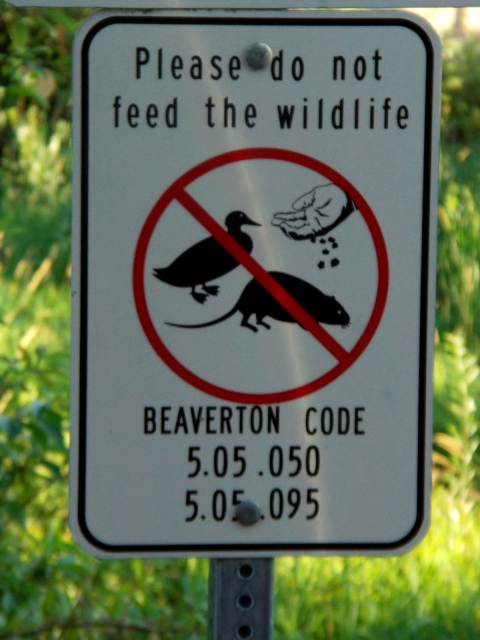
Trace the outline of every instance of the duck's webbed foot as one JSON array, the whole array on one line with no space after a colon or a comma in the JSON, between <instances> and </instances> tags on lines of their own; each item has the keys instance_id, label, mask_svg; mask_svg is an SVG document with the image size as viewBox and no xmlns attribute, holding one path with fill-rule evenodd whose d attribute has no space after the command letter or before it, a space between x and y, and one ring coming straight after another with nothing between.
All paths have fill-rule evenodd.
<instances>
[{"instance_id":1,"label":"duck's webbed foot","mask_svg":"<svg viewBox=\"0 0 480 640\"><path fill-rule=\"evenodd\" d=\"M202 284L202 290L204 291L208 294L215 296L217 296L219 292L219 286L214 285L210 285L208 286L204 284L203 286Z\"/></svg>"},{"instance_id":2,"label":"duck's webbed foot","mask_svg":"<svg viewBox=\"0 0 480 640\"><path fill-rule=\"evenodd\" d=\"M195 291L195 287L192 287L190 294L196 302L201 303L199 304L204 304L208 297L208 294L198 293L200 292Z\"/></svg>"}]
</instances>

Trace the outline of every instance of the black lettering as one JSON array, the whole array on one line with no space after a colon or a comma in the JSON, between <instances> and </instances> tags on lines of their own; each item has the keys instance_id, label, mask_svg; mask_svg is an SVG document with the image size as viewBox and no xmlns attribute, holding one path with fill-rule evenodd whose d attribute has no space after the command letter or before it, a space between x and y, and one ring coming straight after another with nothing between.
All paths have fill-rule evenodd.
<instances>
[{"instance_id":1,"label":"black lettering","mask_svg":"<svg viewBox=\"0 0 480 640\"><path fill-rule=\"evenodd\" d=\"M155 128L157 125L156 119L158 118L158 109L155 104L151 104L147 106L146 117L147 125L151 128Z\"/></svg>"},{"instance_id":2,"label":"black lettering","mask_svg":"<svg viewBox=\"0 0 480 640\"><path fill-rule=\"evenodd\" d=\"M340 78L341 80L345 80L345 58L342 56L334 56L333 61L333 79L336 80L338 79L338 68L340 65Z\"/></svg>"},{"instance_id":3,"label":"black lettering","mask_svg":"<svg viewBox=\"0 0 480 640\"><path fill-rule=\"evenodd\" d=\"M294 80L299 81L303 78L304 72L304 63L301 57L298 56L293 59L291 68L292 76Z\"/></svg>"},{"instance_id":4,"label":"black lettering","mask_svg":"<svg viewBox=\"0 0 480 640\"><path fill-rule=\"evenodd\" d=\"M363 420L363 415L359 415L365 411L365 407L355 407L354 416L355 416L354 425L354 431L355 435L365 435L365 431L361 430L359 426L360 424Z\"/></svg>"},{"instance_id":5,"label":"black lettering","mask_svg":"<svg viewBox=\"0 0 480 640\"><path fill-rule=\"evenodd\" d=\"M334 107L332 111L331 118L333 128L338 129L343 129L344 99L341 99L338 104Z\"/></svg>"},{"instance_id":6,"label":"black lettering","mask_svg":"<svg viewBox=\"0 0 480 640\"><path fill-rule=\"evenodd\" d=\"M181 71L183 70L183 59L178 55L174 55L171 61L171 73L174 79L181 79L182 75Z\"/></svg>"},{"instance_id":7,"label":"black lettering","mask_svg":"<svg viewBox=\"0 0 480 640\"><path fill-rule=\"evenodd\" d=\"M141 75L141 67L145 65L149 62L150 58L150 54L148 49L144 47L136 47L136 79L140 79Z\"/></svg>"},{"instance_id":8,"label":"black lettering","mask_svg":"<svg viewBox=\"0 0 480 640\"><path fill-rule=\"evenodd\" d=\"M376 80L380 80L381 76L379 72L379 63L382 58L379 54L379 50L377 49L372 57L374 61L374 76Z\"/></svg>"},{"instance_id":9,"label":"black lettering","mask_svg":"<svg viewBox=\"0 0 480 640\"><path fill-rule=\"evenodd\" d=\"M203 417L203 407L199 407L196 414L194 407L190 407L190 414L193 426L193 430L195 434L198 434Z\"/></svg>"},{"instance_id":10,"label":"black lettering","mask_svg":"<svg viewBox=\"0 0 480 640\"><path fill-rule=\"evenodd\" d=\"M262 432L263 426L263 416L262 411L260 406L255 406L251 409L250 416L250 428L253 434L258 434Z\"/></svg>"},{"instance_id":11,"label":"black lettering","mask_svg":"<svg viewBox=\"0 0 480 640\"><path fill-rule=\"evenodd\" d=\"M286 105L283 106L277 105L277 108L280 126L281 130L285 128L285 125L289 130L291 127L295 108L293 104L289 107Z\"/></svg>"},{"instance_id":12,"label":"black lettering","mask_svg":"<svg viewBox=\"0 0 480 640\"><path fill-rule=\"evenodd\" d=\"M190 70L190 75L193 79L197 80L202 79L203 75L203 70L202 59L197 55L191 57L192 63Z\"/></svg>"},{"instance_id":13,"label":"black lettering","mask_svg":"<svg viewBox=\"0 0 480 640\"><path fill-rule=\"evenodd\" d=\"M248 104L245 110L245 123L248 128L252 128L254 127L256 123L251 120L255 119L257 117L257 113L256 108L253 104Z\"/></svg>"},{"instance_id":14,"label":"black lettering","mask_svg":"<svg viewBox=\"0 0 480 640\"><path fill-rule=\"evenodd\" d=\"M354 66L354 74L357 80L363 80L366 74L367 69L366 60L362 56L358 56L355 61Z\"/></svg>"},{"instance_id":15,"label":"black lettering","mask_svg":"<svg viewBox=\"0 0 480 640\"><path fill-rule=\"evenodd\" d=\"M211 64L217 72L217 74L210 74L210 76L213 80L217 80L221 78L223 73L221 68L218 63L222 60L221 56L216 55L211 58Z\"/></svg>"},{"instance_id":16,"label":"black lettering","mask_svg":"<svg viewBox=\"0 0 480 640\"><path fill-rule=\"evenodd\" d=\"M215 108L215 104L213 102L211 97L209 97L205 106L206 106L207 110L207 123L209 127L213 127L216 125L213 121L212 112L213 108Z\"/></svg>"},{"instance_id":17,"label":"black lettering","mask_svg":"<svg viewBox=\"0 0 480 640\"><path fill-rule=\"evenodd\" d=\"M234 128L236 127L236 108L234 104L229 102L227 96L224 100L224 128L227 128L229 126L228 121L228 116L230 112L231 118L231 127Z\"/></svg>"},{"instance_id":18,"label":"black lettering","mask_svg":"<svg viewBox=\"0 0 480 640\"><path fill-rule=\"evenodd\" d=\"M246 408L245 406L237 406L236 408L239 414L239 434L243 434L243 428L244 424L243 419Z\"/></svg>"},{"instance_id":19,"label":"black lettering","mask_svg":"<svg viewBox=\"0 0 480 640\"><path fill-rule=\"evenodd\" d=\"M171 407L169 406L163 406L161 407L160 416L160 432L163 434L171 434L171 430L167 430L166 425L170 418L167 414L171 411Z\"/></svg>"},{"instance_id":20,"label":"black lettering","mask_svg":"<svg viewBox=\"0 0 480 640\"><path fill-rule=\"evenodd\" d=\"M232 80L237 80L239 77L239 73L235 73L241 69L241 63L240 59L236 56L232 56L232 57L229 62L229 74Z\"/></svg>"},{"instance_id":21,"label":"black lettering","mask_svg":"<svg viewBox=\"0 0 480 640\"><path fill-rule=\"evenodd\" d=\"M306 432L310 435L315 435L318 431L316 427L311 427L310 422L310 414L313 413L318 414L317 409L311 407L307 409L305 416L305 424Z\"/></svg>"},{"instance_id":22,"label":"black lettering","mask_svg":"<svg viewBox=\"0 0 480 640\"><path fill-rule=\"evenodd\" d=\"M177 128L178 124L178 99L174 97L174 100L166 107L165 114L165 120L167 127L172 128Z\"/></svg>"},{"instance_id":23,"label":"black lettering","mask_svg":"<svg viewBox=\"0 0 480 640\"><path fill-rule=\"evenodd\" d=\"M267 410L267 429L268 433L274 432L278 434L280 429L280 408L278 407L273 408L269 406Z\"/></svg>"},{"instance_id":24,"label":"black lettering","mask_svg":"<svg viewBox=\"0 0 480 640\"><path fill-rule=\"evenodd\" d=\"M155 433L156 429L156 410L152 407L144 407L144 434L151 434Z\"/></svg>"},{"instance_id":25,"label":"black lettering","mask_svg":"<svg viewBox=\"0 0 480 640\"><path fill-rule=\"evenodd\" d=\"M127 121L130 127L135 128L138 126L138 122L136 122L136 120L139 116L139 110L138 106L134 103L130 104L127 110Z\"/></svg>"},{"instance_id":26,"label":"black lettering","mask_svg":"<svg viewBox=\"0 0 480 640\"><path fill-rule=\"evenodd\" d=\"M344 407L340 407L338 411L338 435L345 435L349 432L350 424L350 413L348 409Z\"/></svg>"},{"instance_id":27,"label":"black lettering","mask_svg":"<svg viewBox=\"0 0 480 640\"><path fill-rule=\"evenodd\" d=\"M407 128L407 123L403 124L403 120L407 120L409 118L409 114L408 109L405 105L403 105L398 108L397 115L397 124L400 129L404 129Z\"/></svg>"},{"instance_id":28,"label":"black lettering","mask_svg":"<svg viewBox=\"0 0 480 640\"><path fill-rule=\"evenodd\" d=\"M274 81L279 81L283 80L283 50L280 50L279 54L272 59L271 66L271 76Z\"/></svg>"},{"instance_id":29,"label":"black lettering","mask_svg":"<svg viewBox=\"0 0 480 640\"><path fill-rule=\"evenodd\" d=\"M388 129L389 124L388 119L389 114L391 99L387 97L384 102L383 107L382 107L384 111L384 129Z\"/></svg>"},{"instance_id":30,"label":"black lettering","mask_svg":"<svg viewBox=\"0 0 480 640\"><path fill-rule=\"evenodd\" d=\"M160 48L157 53L157 75L158 79L162 79L163 75L163 50L164 49Z\"/></svg>"},{"instance_id":31,"label":"black lettering","mask_svg":"<svg viewBox=\"0 0 480 640\"><path fill-rule=\"evenodd\" d=\"M212 421L213 423L215 418L214 414L217 410L217 407L213 406L208 406L206 409L206 433L209 434L215 434L218 432L213 428L212 427Z\"/></svg>"},{"instance_id":32,"label":"black lettering","mask_svg":"<svg viewBox=\"0 0 480 640\"><path fill-rule=\"evenodd\" d=\"M330 407L326 407L322 409L321 416L321 423L320 421L321 430L324 435L329 435L333 432L334 422L333 412Z\"/></svg>"},{"instance_id":33,"label":"black lettering","mask_svg":"<svg viewBox=\"0 0 480 640\"><path fill-rule=\"evenodd\" d=\"M174 434L177 434L182 428L184 433L188 435L188 427L185 413L185 409L181 406L178 411L176 421L175 423Z\"/></svg>"},{"instance_id":34,"label":"black lettering","mask_svg":"<svg viewBox=\"0 0 480 640\"><path fill-rule=\"evenodd\" d=\"M220 409L220 433L222 434L226 432L230 434L232 433L231 423L231 419L233 414L232 408L227 406L222 406Z\"/></svg>"},{"instance_id":35,"label":"black lettering","mask_svg":"<svg viewBox=\"0 0 480 640\"><path fill-rule=\"evenodd\" d=\"M121 97L117 95L114 100L113 106L114 112L114 125L117 129L119 126L119 110L121 106Z\"/></svg>"}]
</instances>

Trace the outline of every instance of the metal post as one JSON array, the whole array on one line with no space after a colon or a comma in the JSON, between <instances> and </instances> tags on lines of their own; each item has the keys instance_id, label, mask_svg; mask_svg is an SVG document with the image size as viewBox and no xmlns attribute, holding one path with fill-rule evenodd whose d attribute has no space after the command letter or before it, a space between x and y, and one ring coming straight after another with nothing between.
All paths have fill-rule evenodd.
<instances>
[{"instance_id":1,"label":"metal post","mask_svg":"<svg viewBox=\"0 0 480 640\"><path fill-rule=\"evenodd\" d=\"M208 640L273 640L273 589L274 559L265 558L259 559L211 559L210 564L209 587L209 629Z\"/></svg>"}]
</instances>

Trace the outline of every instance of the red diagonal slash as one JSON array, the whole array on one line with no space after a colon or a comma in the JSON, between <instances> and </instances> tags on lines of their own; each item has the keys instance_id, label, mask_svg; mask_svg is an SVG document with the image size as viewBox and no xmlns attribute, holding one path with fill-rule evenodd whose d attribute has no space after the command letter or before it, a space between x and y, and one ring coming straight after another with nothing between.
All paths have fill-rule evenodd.
<instances>
[{"instance_id":1,"label":"red diagonal slash","mask_svg":"<svg viewBox=\"0 0 480 640\"><path fill-rule=\"evenodd\" d=\"M310 332L339 362L351 355L323 328L317 322L262 266L231 237L208 213L205 209L183 189L175 192L175 198L191 215L211 233L215 238L243 267L247 269L256 280L291 314L299 324Z\"/></svg>"}]
</instances>

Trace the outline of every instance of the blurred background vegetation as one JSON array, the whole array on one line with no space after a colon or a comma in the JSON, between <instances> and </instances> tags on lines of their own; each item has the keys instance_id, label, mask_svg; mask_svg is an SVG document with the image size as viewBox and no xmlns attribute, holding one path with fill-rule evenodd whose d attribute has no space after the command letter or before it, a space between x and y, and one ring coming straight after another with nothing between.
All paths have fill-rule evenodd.
<instances>
[{"instance_id":1,"label":"blurred background vegetation","mask_svg":"<svg viewBox=\"0 0 480 640\"><path fill-rule=\"evenodd\" d=\"M206 638L208 561L192 559L169 561L97 561L80 551L71 538L67 525L70 225L71 170L71 46L74 33L89 10L16 9L0 1L0 639L29 638L90 640L114 638L190 640ZM407 556L387 559L337 558L325 559L283 558L276 561L275 640L471 640L480 638L480 531L479 408L480 302L479 289L480 215L480 41L458 33L444 39L441 175L438 242L436 347L435 352L435 431L432 529L423 543Z\"/></svg>"}]
</instances>

